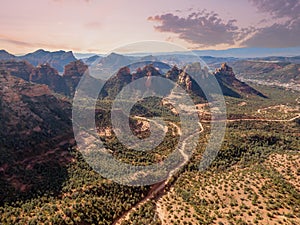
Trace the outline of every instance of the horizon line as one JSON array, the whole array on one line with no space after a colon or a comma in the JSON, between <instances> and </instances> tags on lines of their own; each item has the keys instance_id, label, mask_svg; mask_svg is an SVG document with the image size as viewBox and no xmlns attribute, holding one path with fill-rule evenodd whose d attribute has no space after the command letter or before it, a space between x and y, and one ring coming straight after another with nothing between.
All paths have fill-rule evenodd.
<instances>
[{"instance_id":1,"label":"horizon line","mask_svg":"<svg viewBox=\"0 0 300 225\"><path fill-rule=\"evenodd\" d=\"M193 49L189 51L154 51L150 53L148 52L140 52L142 51L134 52L127 52L109 51L105 52L89 51L78 51L70 49L59 49L55 50L44 48L39 48L33 51L32 51L25 53L14 53L9 51L4 48L0 50L0 51L3 50L10 54L17 56L22 56L42 50L53 53L54 52L64 51L65 52L71 52L74 54L85 54L104 55L108 55L112 53L122 54L124 55L145 54L149 53L150 54L154 53L156 54L163 53L161 54L168 53L180 53L195 52L200 51L198 52L205 51L221 52L223 51L249 49L258 49L256 50L263 49L274 50L278 49L285 50L291 49L295 49L299 48L299 56L300 54L300 46L296 46L292 47L278 47L273 48L267 47L238 47L234 48L214 49L213 48L207 49Z\"/></svg>"}]
</instances>

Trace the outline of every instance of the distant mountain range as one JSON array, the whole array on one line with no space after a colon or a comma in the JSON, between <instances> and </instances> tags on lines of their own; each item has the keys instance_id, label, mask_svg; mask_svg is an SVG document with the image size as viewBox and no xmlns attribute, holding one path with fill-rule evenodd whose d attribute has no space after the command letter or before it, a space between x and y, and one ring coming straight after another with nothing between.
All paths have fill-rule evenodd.
<instances>
[{"instance_id":1,"label":"distant mountain range","mask_svg":"<svg viewBox=\"0 0 300 225\"><path fill-rule=\"evenodd\" d=\"M60 50L62 51L51 52L40 49L36 51L35 52L26 54L27 55L20 56L16 56L11 54L4 50L0 50L0 60L24 60L30 63L35 66L42 64L47 63L57 70L59 73L63 72L64 66L69 63L76 60L76 59L71 51L67 52Z\"/></svg>"},{"instance_id":2,"label":"distant mountain range","mask_svg":"<svg viewBox=\"0 0 300 225\"><path fill-rule=\"evenodd\" d=\"M120 55L122 54L112 53L108 55L78 54L74 54L78 57L85 57L77 60L72 52L61 51L51 52L40 49L34 52L21 56L16 56L4 50L0 50L0 66L9 69L12 74L17 74L17 76L29 81L46 84L53 90L64 94L71 95L74 91L74 84L77 82L78 78L66 80L66 74L71 74L64 69L68 69L74 70L74 65L79 65L80 74L83 74L82 68L87 69L87 66L93 65L93 71L97 74L97 78L106 79L123 67L131 65L142 67L150 63L155 63L155 67L165 67L162 65L170 65L163 69L167 70L175 65L181 68L188 64L201 61L201 64L208 67L209 71L212 72L225 62L233 67L237 77L245 81L251 81L268 84L273 83L271 84L288 87L297 88L299 75L298 70L300 62L300 47L294 48L271 49L253 48L239 48L223 50L200 50L194 51L195 55L186 52L164 53L156 53L152 55L145 53ZM272 66L274 67L273 72L268 71ZM286 63L285 67L281 69L282 63ZM19 62L14 65L13 61ZM14 70L13 65L17 66Z\"/></svg>"},{"instance_id":3,"label":"distant mountain range","mask_svg":"<svg viewBox=\"0 0 300 225\"><path fill-rule=\"evenodd\" d=\"M194 51L197 55L202 56L225 57L246 58L248 58L267 57L272 56L283 56L287 57L298 56L300 55L300 47L293 47L289 48L234 48L223 50L196 50Z\"/></svg>"},{"instance_id":4,"label":"distant mountain range","mask_svg":"<svg viewBox=\"0 0 300 225\"><path fill-rule=\"evenodd\" d=\"M253 48L253 49L212 50L202 51L194 51L195 54L181 52L153 54L125 54L123 55L115 53L112 53L106 56L100 55L94 55L87 58L80 59L87 64L90 65L96 61L96 60L104 66L108 64L112 64L115 59L116 64L125 66L127 64L133 63L139 61L160 61L167 64L172 65L183 66L186 64L195 62L200 61L205 64L213 70L218 67L221 63L225 62L229 63L248 59L254 60L275 61L283 62L300 63L300 47L298 50L293 48L293 50L290 55L296 55L294 56L283 56L289 54L282 54L285 51L281 49L268 50L263 54L259 54L255 52L259 50ZM232 52L237 52L236 54L230 53ZM121 64L118 62L122 62Z\"/></svg>"},{"instance_id":5,"label":"distant mountain range","mask_svg":"<svg viewBox=\"0 0 300 225\"><path fill-rule=\"evenodd\" d=\"M167 76L171 74L170 78L174 81L183 85L186 90L191 91L204 99L204 95L198 86L189 75L181 69L175 68L184 68L184 66L180 67L176 65L171 66L167 63L156 61L157 58L153 56L143 57L129 57L113 53L106 57L100 58L95 57L96 59L95 65L88 71L91 72L92 70L101 76L95 78L102 80L106 80L114 74L117 74L109 79L106 84L104 90L109 97L112 97L112 93L116 94L119 90L116 89L121 88L136 78L149 76L149 70L152 75ZM81 60L73 61L65 65L63 74L59 75L58 71L48 63L35 66L26 61L14 60L0 60L0 71L4 72L31 82L47 85L53 91L69 96L73 96L77 86L81 78L88 69L88 66ZM231 67L226 64L221 64L223 66L214 73L225 95L239 98L249 94L263 96L263 94L257 92L244 83L240 82L235 76ZM201 65L201 70L207 74L209 70ZM200 81L204 83L210 81L205 78ZM167 57L162 60L169 62ZM124 76L124 71L133 71L127 72ZM187 82L191 82L189 85ZM175 60L175 58L170 59ZM135 62L138 58L139 60Z\"/></svg>"},{"instance_id":6,"label":"distant mountain range","mask_svg":"<svg viewBox=\"0 0 300 225\"><path fill-rule=\"evenodd\" d=\"M222 50L193 50L194 54L201 56L223 57L246 58L266 57L273 56L281 56L285 57L300 56L300 45L299 47L283 48L233 48ZM156 56L161 55L188 54L192 54L189 52L164 52L150 53L144 52L146 53L122 53L123 55L130 56L134 56L138 57L145 56L152 54ZM89 53L74 53L75 57L79 59L86 58L96 55L105 56L105 54Z\"/></svg>"},{"instance_id":7,"label":"distant mountain range","mask_svg":"<svg viewBox=\"0 0 300 225\"><path fill-rule=\"evenodd\" d=\"M206 97L190 74L194 67L204 71L199 78L203 83L212 77L216 78L225 96L237 98L245 98L250 97L265 98L266 96L239 79L256 80L267 83L277 81L282 83L299 84L299 57L267 57L259 59L252 59L242 60L233 57L227 58L221 58L204 56L206 63L217 70L212 71L196 62L191 62L190 68L185 67L183 63L188 63L192 58L186 55L168 55L126 56L114 53L105 57L101 56L94 56L80 60L76 60L72 52L61 51L52 53L41 50L22 56L15 56L1 49L0 54L0 121L2 128L0 132L0 146L1 150L0 169L0 186L5 188L0 189L0 201L10 200L4 198L16 198L27 193L42 193L52 185L59 187L67 173L66 164L73 160L67 149L74 144L72 129L71 114L72 106L68 97L72 97L79 82L91 64L101 72L115 71L114 76L107 80L100 94L102 98L112 98L127 84L138 78L155 76L166 77L179 85L193 96L197 96L204 102ZM97 81L94 77L91 83L96 83ZM54 94L56 92L65 96ZM61 73L56 69L60 68ZM55 189L50 191L60 191ZM229 63L221 63L225 61Z\"/></svg>"},{"instance_id":8,"label":"distant mountain range","mask_svg":"<svg viewBox=\"0 0 300 225\"><path fill-rule=\"evenodd\" d=\"M91 53L74 53L70 51L67 52L62 50L53 52L46 51L42 49L37 50L37 51L20 56L16 56L11 54L4 50L0 50L0 60L15 59L21 59L26 60L35 66L42 63L49 63L52 67L56 68L59 72L63 72L63 66L72 61L77 59L81 59L84 61L88 60L92 61L99 57L107 57L110 55ZM222 50L196 50L192 51L194 55L200 56L203 60L211 58L221 58L226 59L226 63L228 59L234 60L232 59L237 58L248 58L279 57L283 58L286 57L300 56L300 47L295 47L291 48L234 48ZM190 52L166 52L148 53L127 53L121 55L128 57L128 58L132 57L139 58L152 55L152 57L156 57L157 59L168 58L175 55L182 60L192 53Z\"/></svg>"},{"instance_id":9,"label":"distant mountain range","mask_svg":"<svg viewBox=\"0 0 300 225\"><path fill-rule=\"evenodd\" d=\"M17 57L13 55L4 50L0 50L0 60L5 60L14 59Z\"/></svg>"},{"instance_id":10,"label":"distant mountain range","mask_svg":"<svg viewBox=\"0 0 300 225\"><path fill-rule=\"evenodd\" d=\"M151 78L154 76L165 77L173 81L179 85L193 96L198 96L194 99L200 100L201 102L205 101L207 96L203 93L203 91L198 84L207 85L215 85L212 77L214 76L219 84L224 95L238 98L242 98L250 96L257 96L265 98L266 96L256 90L245 83L236 78L232 68L225 63L213 73L210 73L198 63L188 65L186 68L181 69L176 66L174 66L165 72L166 68L159 68L160 65L149 64L145 66L132 71L130 67L125 66L118 71L115 76L111 77L104 86L100 95L103 98L114 99L121 90L124 87L135 80L143 77L147 77L147 82L151 82ZM197 71L196 76L197 82L193 78L189 73L189 72ZM161 86L162 92L166 87ZM156 85L160 85L158 82Z\"/></svg>"}]
</instances>

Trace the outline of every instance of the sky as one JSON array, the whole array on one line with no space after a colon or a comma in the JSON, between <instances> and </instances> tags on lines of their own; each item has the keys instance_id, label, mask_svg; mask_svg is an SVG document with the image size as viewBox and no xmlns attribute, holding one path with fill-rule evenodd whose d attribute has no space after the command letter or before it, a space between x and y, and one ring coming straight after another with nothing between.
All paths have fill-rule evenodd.
<instances>
[{"instance_id":1,"label":"sky","mask_svg":"<svg viewBox=\"0 0 300 225\"><path fill-rule=\"evenodd\" d=\"M0 49L4 49L13 54L22 54L41 49L53 51L60 50L71 50L75 52L83 52L106 53L121 46L136 42L150 40L167 41L191 49L224 49L240 47L256 47L279 48L300 46L300 0L185 0L154 0L150 1L142 0L16 0L0 0Z\"/></svg>"}]
</instances>

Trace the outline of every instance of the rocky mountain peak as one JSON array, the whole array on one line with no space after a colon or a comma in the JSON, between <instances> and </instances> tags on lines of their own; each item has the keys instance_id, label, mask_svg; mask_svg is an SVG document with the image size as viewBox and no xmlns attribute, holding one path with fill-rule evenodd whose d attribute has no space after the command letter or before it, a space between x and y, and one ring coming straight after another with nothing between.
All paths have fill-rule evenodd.
<instances>
[{"instance_id":1,"label":"rocky mountain peak","mask_svg":"<svg viewBox=\"0 0 300 225\"><path fill-rule=\"evenodd\" d=\"M171 70L170 70L166 73L166 77L172 80L173 80L173 81L178 79L178 75L183 71L181 70L180 70L176 65L172 67Z\"/></svg>"},{"instance_id":2,"label":"rocky mountain peak","mask_svg":"<svg viewBox=\"0 0 300 225\"><path fill-rule=\"evenodd\" d=\"M158 69L157 70L153 64L148 64L150 65L147 65L141 69L137 69L136 73L133 73L132 75L132 79L134 80L144 77L149 76L147 77L152 76L161 76L161 75Z\"/></svg>"},{"instance_id":3,"label":"rocky mountain peak","mask_svg":"<svg viewBox=\"0 0 300 225\"><path fill-rule=\"evenodd\" d=\"M49 52L42 49L39 49L34 52L32 53L28 53L30 54L36 54L34 55L40 54L44 54L49 53Z\"/></svg>"},{"instance_id":4,"label":"rocky mountain peak","mask_svg":"<svg viewBox=\"0 0 300 225\"><path fill-rule=\"evenodd\" d=\"M38 50L32 53L27 54L17 58L27 61L33 65L36 66L40 64L48 63L53 67L59 72L63 72L64 66L71 62L76 60L76 59L71 51L67 52L60 50L61 51L51 52L41 49Z\"/></svg>"},{"instance_id":5,"label":"rocky mountain peak","mask_svg":"<svg viewBox=\"0 0 300 225\"><path fill-rule=\"evenodd\" d=\"M261 97L267 97L261 93L253 88L247 84L237 79L233 71L232 67L229 66L225 63L223 63L220 68L216 69L215 73L214 74L220 85L224 94L227 95L227 94L236 97L240 97L244 95L248 96L249 95L257 95ZM228 86L229 87L231 88L229 90Z\"/></svg>"},{"instance_id":6,"label":"rocky mountain peak","mask_svg":"<svg viewBox=\"0 0 300 225\"><path fill-rule=\"evenodd\" d=\"M71 62L65 66L64 71L63 77L79 77L83 76L86 71L88 70L88 66L80 60L76 60L76 61Z\"/></svg>"},{"instance_id":7,"label":"rocky mountain peak","mask_svg":"<svg viewBox=\"0 0 300 225\"><path fill-rule=\"evenodd\" d=\"M143 69L142 71L146 72L147 74L145 75L150 76L157 76L162 75L158 72L160 71L156 68L155 67L153 64L148 64L150 65L146 65Z\"/></svg>"},{"instance_id":8,"label":"rocky mountain peak","mask_svg":"<svg viewBox=\"0 0 300 225\"><path fill-rule=\"evenodd\" d=\"M40 83L37 81L40 81L42 79L47 79L51 77L52 76L59 76L58 71L51 67L49 63L39 64L36 68L35 67L32 71L29 77L29 81Z\"/></svg>"},{"instance_id":9,"label":"rocky mountain peak","mask_svg":"<svg viewBox=\"0 0 300 225\"><path fill-rule=\"evenodd\" d=\"M121 68L117 73L117 77L120 78L126 76L131 76L130 68L126 66L126 67Z\"/></svg>"},{"instance_id":10,"label":"rocky mountain peak","mask_svg":"<svg viewBox=\"0 0 300 225\"><path fill-rule=\"evenodd\" d=\"M36 68L32 69L32 70L29 76L29 81L36 83L42 84L46 84L47 85L53 90L60 93L65 93L66 95L66 87L64 81L56 69L52 68L49 63L45 63L37 66Z\"/></svg>"},{"instance_id":11,"label":"rocky mountain peak","mask_svg":"<svg viewBox=\"0 0 300 225\"><path fill-rule=\"evenodd\" d=\"M227 63L222 63L220 68L218 68L215 70L215 74L217 74L217 73L229 76L235 77L235 75L233 71L232 67L228 66Z\"/></svg>"},{"instance_id":12,"label":"rocky mountain peak","mask_svg":"<svg viewBox=\"0 0 300 225\"><path fill-rule=\"evenodd\" d=\"M0 69L6 71L6 73L8 73L14 76L19 77L25 80L29 81L29 78L31 73L34 68L31 64L25 61L18 61L12 60L8 60L6 61L0 61Z\"/></svg>"}]
</instances>

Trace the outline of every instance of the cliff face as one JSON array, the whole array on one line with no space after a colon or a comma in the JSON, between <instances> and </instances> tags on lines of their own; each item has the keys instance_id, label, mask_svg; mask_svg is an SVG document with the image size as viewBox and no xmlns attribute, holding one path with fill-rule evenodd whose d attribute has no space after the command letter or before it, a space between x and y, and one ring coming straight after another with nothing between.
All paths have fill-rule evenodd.
<instances>
[{"instance_id":1,"label":"cliff face","mask_svg":"<svg viewBox=\"0 0 300 225\"><path fill-rule=\"evenodd\" d=\"M77 60L66 65L64 71L64 73L62 77L67 87L67 89L68 95L73 96L75 92L77 86L81 78L88 69L88 66L81 61L82 60Z\"/></svg>"},{"instance_id":2,"label":"cliff face","mask_svg":"<svg viewBox=\"0 0 300 225\"><path fill-rule=\"evenodd\" d=\"M175 66L172 68L164 75L161 74L159 69L150 64L142 68L138 68L135 73L131 73L129 68L125 67L121 68L115 76L108 80L101 95L104 97L114 98L123 87L133 81L143 77L147 77L147 81L146 88L149 82L151 85L151 77L156 76L166 77L179 85L188 92L193 95L198 96L203 99L206 98L204 94L202 89L199 87L198 83L201 83L202 86L214 85L211 76L215 76L215 77L219 84L224 95L238 98L245 97L252 95L256 95L261 97L265 97L264 95L243 82L242 82L236 78L232 68L225 63L212 74L209 73L207 69L201 68L200 64L196 64L190 65L182 69ZM189 74L189 73L193 73L197 78L198 84ZM161 86L161 90L166 89L166 87ZM161 84L155 84L160 86Z\"/></svg>"},{"instance_id":3,"label":"cliff face","mask_svg":"<svg viewBox=\"0 0 300 225\"><path fill-rule=\"evenodd\" d=\"M231 95L238 97L252 95L256 95L262 97L266 97L261 93L245 83L237 79L234 73L232 68L225 63L223 63L220 68L216 69L215 73L214 74L220 85L225 95L231 93Z\"/></svg>"},{"instance_id":4,"label":"cliff face","mask_svg":"<svg viewBox=\"0 0 300 225\"><path fill-rule=\"evenodd\" d=\"M59 75L57 71L48 64L41 64L43 65L39 65L31 71L29 78L29 81L32 82L40 84L45 84L49 86L49 88L59 93L68 94L68 88L63 78Z\"/></svg>"},{"instance_id":5,"label":"cliff face","mask_svg":"<svg viewBox=\"0 0 300 225\"><path fill-rule=\"evenodd\" d=\"M73 96L76 88L81 78L85 72L89 67L81 61L75 61L70 63L65 66L65 71L63 75L59 75L58 71L54 68L48 63L41 64L35 67L29 63L25 61L19 61L10 60L6 61L0 61L0 70L6 73L23 79L31 82L40 84L44 84L48 85L50 89L56 92L69 96Z\"/></svg>"},{"instance_id":6,"label":"cliff face","mask_svg":"<svg viewBox=\"0 0 300 225\"><path fill-rule=\"evenodd\" d=\"M31 64L25 61L18 61L12 60L9 60L5 61L0 61L0 70L5 71L5 72L17 77L21 78L27 81L29 81L29 78L31 73L34 68Z\"/></svg>"},{"instance_id":7,"label":"cliff face","mask_svg":"<svg viewBox=\"0 0 300 225\"><path fill-rule=\"evenodd\" d=\"M70 162L72 158L68 151L68 146L74 144L71 121L71 104L68 102L55 97L47 85L33 84L21 79L0 71L0 122L1 126L0 133L0 202L5 201L9 201L8 196L13 198L28 192L34 193L38 190L41 194L48 189L52 183L57 184L57 189L64 178L66 171L66 164Z\"/></svg>"},{"instance_id":8,"label":"cliff face","mask_svg":"<svg viewBox=\"0 0 300 225\"><path fill-rule=\"evenodd\" d=\"M39 65L35 67L24 61L11 61L0 61L0 70L4 71L10 74L31 82L48 85L53 91L69 96L73 96L76 90L76 88L81 78L88 70L88 66L79 60L70 63L65 66L64 73L61 77L57 70L53 68L48 63ZM213 76L204 68L202 69L200 65L191 65L181 69L175 66L167 71L165 75L159 67L160 64L155 65L151 63L140 68L135 68L135 72L131 73L130 68L126 66L120 69L117 74L108 80L100 96L106 96L113 97L127 84L134 80L144 77L148 77L148 86L151 82L151 77L156 76L164 76L177 83L186 90L191 92L205 99L205 97L201 89L198 85L192 78L189 73L197 74L198 80L203 85L209 85L209 76ZM265 98L265 96L245 83L237 79L232 68L225 63L223 63L213 74L219 83L224 95L238 98L250 95L257 95Z\"/></svg>"},{"instance_id":9,"label":"cliff face","mask_svg":"<svg viewBox=\"0 0 300 225\"><path fill-rule=\"evenodd\" d=\"M144 77L158 76L162 76L160 72L151 64L149 65L147 65L143 67L143 69L138 68L136 72L132 74L132 80L134 80Z\"/></svg>"},{"instance_id":10,"label":"cliff face","mask_svg":"<svg viewBox=\"0 0 300 225\"><path fill-rule=\"evenodd\" d=\"M227 63L222 63L220 68L217 68L215 71L215 75L218 74L223 74L224 76L233 77L235 78L235 74L233 73L233 69L226 64Z\"/></svg>"}]
</instances>

